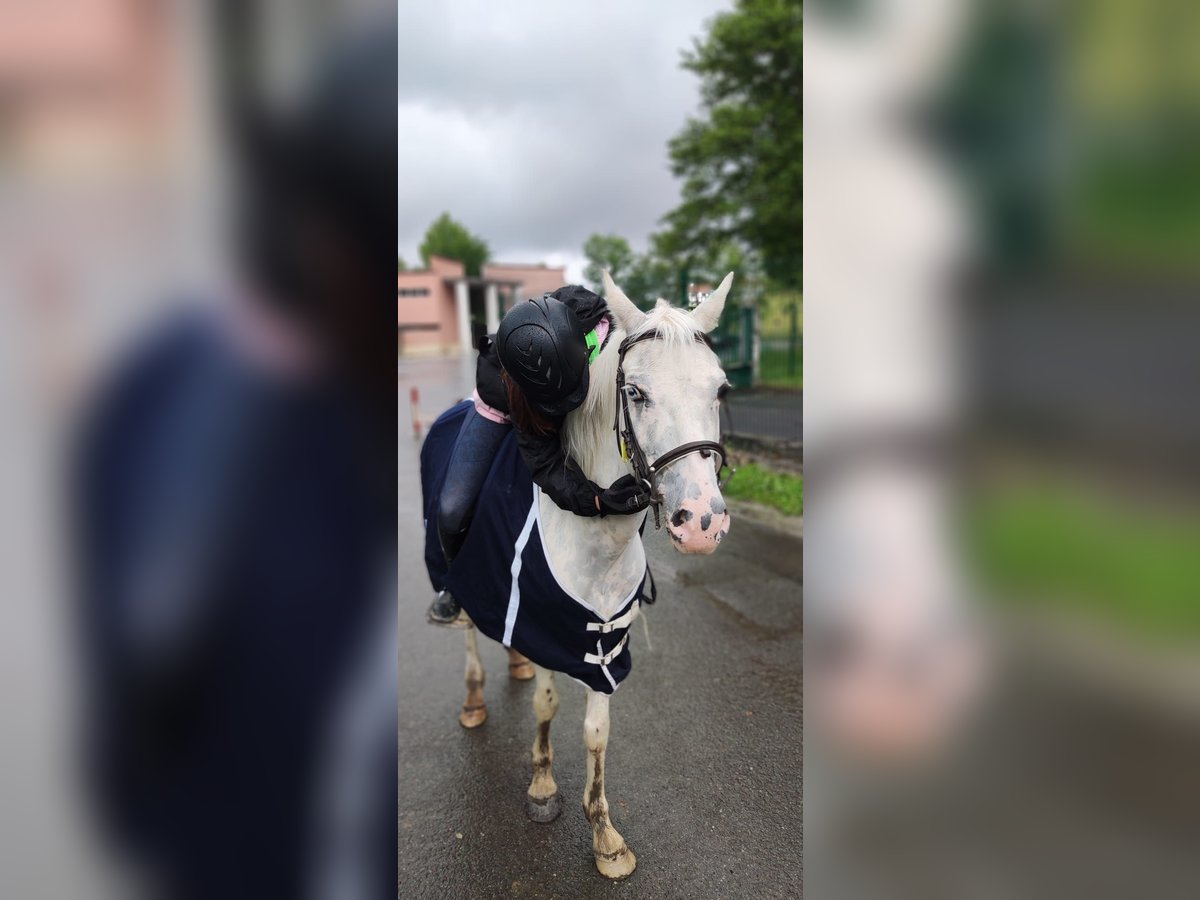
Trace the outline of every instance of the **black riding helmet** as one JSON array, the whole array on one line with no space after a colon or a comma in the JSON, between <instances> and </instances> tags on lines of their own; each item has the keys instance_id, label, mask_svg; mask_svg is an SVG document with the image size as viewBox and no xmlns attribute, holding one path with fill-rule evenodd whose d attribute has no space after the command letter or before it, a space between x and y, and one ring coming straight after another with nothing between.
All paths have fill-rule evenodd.
<instances>
[{"instance_id":1,"label":"black riding helmet","mask_svg":"<svg viewBox=\"0 0 1200 900\"><path fill-rule=\"evenodd\" d=\"M577 408L586 396L589 384L588 373L589 352L584 324L568 304L550 294L515 305L501 321L496 338L498 355L501 365L534 407L548 416L559 417Z\"/></svg>"}]
</instances>

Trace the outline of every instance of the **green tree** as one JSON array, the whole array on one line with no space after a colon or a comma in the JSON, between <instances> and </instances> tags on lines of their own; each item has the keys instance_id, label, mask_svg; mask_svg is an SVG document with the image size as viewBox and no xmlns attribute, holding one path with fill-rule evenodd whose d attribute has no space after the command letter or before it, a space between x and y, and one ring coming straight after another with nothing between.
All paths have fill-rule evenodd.
<instances>
[{"instance_id":1,"label":"green tree","mask_svg":"<svg viewBox=\"0 0 1200 900\"><path fill-rule=\"evenodd\" d=\"M607 269L615 282L620 286L634 260L634 254L627 240L619 235L611 234L593 234L584 243L583 252L588 261L584 271L584 276L594 290L601 291L602 271Z\"/></svg>"},{"instance_id":2,"label":"green tree","mask_svg":"<svg viewBox=\"0 0 1200 900\"><path fill-rule=\"evenodd\" d=\"M759 303L765 300L765 295L771 286L764 276L762 264L758 254L734 240L711 248L705 260L688 269L688 280L693 283L707 283L716 287L729 271L735 272L735 281L731 297L735 299L743 297L755 297ZM726 303L726 310L737 304Z\"/></svg>"},{"instance_id":3,"label":"green tree","mask_svg":"<svg viewBox=\"0 0 1200 900\"><path fill-rule=\"evenodd\" d=\"M663 218L665 230L655 237L659 254L693 266L712 263L731 241L755 252L767 277L783 287L799 288L802 281L802 56L803 0L738 0L735 9L712 18L706 36L683 54L682 66L701 77L701 118L692 118L668 144L673 173L683 179L681 204Z\"/></svg>"},{"instance_id":4,"label":"green tree","mask_svg":"<svg viewBox=\"0 0 1200 900\"><path fill-rule=\"evenodd\" d=\"M650 309L659 297L675 301L678 294L678 268L667 261L651 252L635 257L620 285L627 296L642 309Z\"/></svg>"},{"instance_id":5,"label":"green tree","mask_svg":"<svg viewBox=\"0 0 1200 900\"><path fill-rule=\"evenodd\" d=\"M464 226L451 218L448 212L443 214L429 226L419 250L425 267L429 267L431 254L463 262L468 275L478 277L481 273L482 267L490 257L490 250L483 239L470 233Z\"/></svg>"},{"instance_id":6,"label":"green tree","mask_svg":"<svg viewBox=\"0 0 1200 900\"><path fill-rule=\"evenodd\" d=\"M404 260L403 257L398 255L397 262L397 272L399 273L403 272L407 270L407 265Z\"/></svg>"},{"instance_id":7,"label":"green tree","mask_svg":"<svg viewBox=\"0 0 1200 900\"><path fill-rule=\"evenodd\" d=\"M584 270L584 276L594 290L601 291L601 271L607 269L629 299L643 309L651 308L658 297L675 298L678 293L677 282L677 267L651 252L644 254L635 253L626 239L618 235L593 234L584 244L583 251L588 263Z\"/></svg>"}]
</instances>

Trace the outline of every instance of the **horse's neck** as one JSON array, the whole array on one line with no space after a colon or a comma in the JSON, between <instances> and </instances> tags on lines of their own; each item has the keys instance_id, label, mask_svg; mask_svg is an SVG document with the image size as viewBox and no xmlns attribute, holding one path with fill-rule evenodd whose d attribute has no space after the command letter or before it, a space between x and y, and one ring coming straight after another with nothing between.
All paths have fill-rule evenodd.
<instances>
[{"instance_id":1,"label":"horse's neck","mask_svg":"<svg viewBox=\"0 0 1200 900\"><path fill-rule=\"evenodd\" d=\"M644 515L597 517L582 517L558 508L549 497L542 495L540 511L543 541L554 571L566 589L589 602L605 618L609 618L618 608L645 569L645 554L637 533Z\"/></svg>"},{"instance_id":2,"label":"horse's neck","mask_svg":"<svg viewBox=\"0 0 1200 900\"><path fill-rule=\"evenodd\" d=\"M556 574L568 590L586 599L606 618L615 612L645 568L645 554L637 532L645 515L597 517L582 517L561 509L543 494L540 509L543 542ZM615 376L607 372L591 386L598 396L588 398L588 419L572 422L574 451L572 456L588 478L603 488L631 470L620 456L612 431L612 405L608 401L615 396ZM614 360L601 358L612 368Z\"/></svg>"}]
</instances>

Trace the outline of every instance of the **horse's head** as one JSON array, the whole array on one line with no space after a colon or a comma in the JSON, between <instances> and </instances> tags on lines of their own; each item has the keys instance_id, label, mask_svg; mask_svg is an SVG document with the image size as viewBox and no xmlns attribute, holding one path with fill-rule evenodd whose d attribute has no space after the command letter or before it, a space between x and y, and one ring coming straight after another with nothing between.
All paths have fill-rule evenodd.
<instances>
[{"instance_id":1,"label":"horse's head","mask_svg":"<svg viewBox=\"0 0 1200 900\"><path fill-rule=\"evenodd\" d=\"M638 450L652 473L651 479L661 502L661 512L676 549L685 553L711 553L729 531L730 518L720 489L718 471L723 462L715 448L720 438L718 394L727 381L718 359L702 336L716 326L733 278L730 272L715 291L691 312L661 302L650 313L642 313L613 283L606 271L603 278L609 307L618 326L627 334L621 363L623 402L618 398L619 429L632 431L634 446L626 448L638 472Z\"/></svg>"}]
</instances>

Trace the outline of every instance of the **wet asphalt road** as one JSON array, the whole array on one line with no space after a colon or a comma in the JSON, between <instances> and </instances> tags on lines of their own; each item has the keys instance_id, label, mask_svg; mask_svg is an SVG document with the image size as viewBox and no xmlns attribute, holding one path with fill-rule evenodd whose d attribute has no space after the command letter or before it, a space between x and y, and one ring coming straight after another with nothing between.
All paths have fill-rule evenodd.
<instances>
[{"instance_id":1,"label":"wet asphalt road","mask_svg":"<svg viewBox=\"0 0 1200 900\"><path fill-rule=\"evenodd\" d=\"M659 602L646 613L650 638L639 622L630 633L635 668L611 702L612 722L607 761L607 794L614 823L638 857L637 871L623 882L608 882L594 870L589 827L582 813L584 688L560 676L561 707L550 732L555 750L554 772L565 800L562 816L548 825L533 824L523 814L534 729L530 683L509 680L504 648L481 638L489 718L481 728L467 732L456 722L463 695L463 633L428 627L423 614L431 594L422 561L417 441L407 438L409 386L420 386L422 413L429 419L468 391L473 367L466 359L401 360L400 391L399 791L398 896L410 898L579 898L616 896L658 898L799 897L801 890L801 719L802 563L800 539L736 516L729 537L712 557L691 558L675 553L662 533L648 535L647 550L659 587Z\"/></svg>"},{"instance_id":2,"label":"wet asphalt road","mask_svg":"<svg viewBox=\"0 0 1200 900\"><path fill-rule=\"evenodd\" d=\"M784 391L767 389L754 391L731 391L726 401L725 417L723 422L727 435L774 439L798 444L803 442L803 391Z\"/></svg>"}]
</instances>

